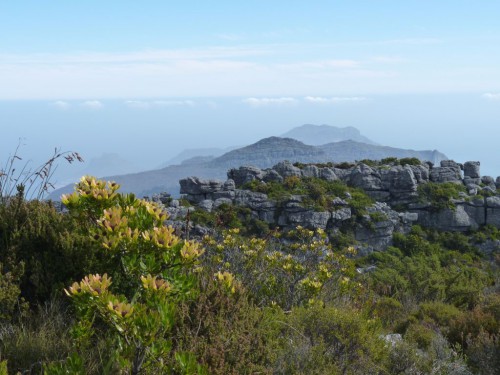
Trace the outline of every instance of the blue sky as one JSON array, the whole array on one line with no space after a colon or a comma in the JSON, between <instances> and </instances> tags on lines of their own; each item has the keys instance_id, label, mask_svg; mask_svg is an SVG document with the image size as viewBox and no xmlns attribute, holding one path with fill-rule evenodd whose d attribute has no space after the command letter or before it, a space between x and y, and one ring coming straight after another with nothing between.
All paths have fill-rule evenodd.
<instances>
[{"instance_id":1,"label":"blue sky","mask_svg":"<svg viewBox=\"0 0 500 375\"><path fill-rule=\"evenodd\" d=\"M27 1L3 1L0 7L0 84L0 99L61 99L227 96L302 96L458 92L497 93L500 89L500 40L499 25L500 5L498 1L463 1L388 0L374 1L181 1Z\"/></svg>"},{"instance_id":2,"label":"blue sky","mask_svg":"<svg viewBox=\"0 0 500 375\"><path fill-rule=\"evenodd\" d=\"M186 148L244 145L266 136L282 134L293 127L307 123L354 126L379 143L397 147L420 149L437 149L460 161L480 159L489 174L500 174L500 161L496 145L500 130L500 1L472 0L259 1L61 1L0 1L0 125L2 132L0 146L2 161L20 137L24 137L27 151L34 160L39 160L56 146L82 152L87 159L109 152L118 153L145 168L153 168Z\"/></svg>"}]
</instances>

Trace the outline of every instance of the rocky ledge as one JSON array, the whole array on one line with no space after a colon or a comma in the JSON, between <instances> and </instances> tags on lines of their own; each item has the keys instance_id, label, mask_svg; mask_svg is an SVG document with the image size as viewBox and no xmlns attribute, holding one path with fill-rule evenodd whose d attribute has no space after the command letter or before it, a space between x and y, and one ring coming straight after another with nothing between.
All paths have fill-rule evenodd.
<instances>
[{"instance_id":1,"label":"rocky ledge","mask_svg":"<svg viewBox=\"0 0 500 375\"><path fill-rule=\"evenodd\" d=\"M313 229L321 228L334 235L349 222L356 240L370 250L381 250L390 245L393 232L407 232L413 224L445 231L468 231L489 224L500 228L500 197L497 192L500 182L500 177L480 176L480 162L468 162L461 164L446 159L436 166L431 163L415 163L402 165L396 161L388 164L362 162L351 165L312 165L294 165L285 161L266 169L249 166L229 170L226 181L201 179L196 177L188 177L180 181L181 195L199 209L209 212L224 204L240 206L250 209L253 217L274 226L285 228L301 226ZM342 196L333 197L328 210L320 210L303 205L304 195L290 195L280 201L269 198L266 194L241 188L255 180L261 183L282 182L292 176L303 178L316 178L328 181L340 181L353 188L360 188L375 201L354 219L350 193L346 193ZM444 206L437 206L422 194L420 186L444 184L460 187L460 193ZM169 211L173 217L184 217L187 211L174 200L170 205Z\"/></svg>"}]
</instances>

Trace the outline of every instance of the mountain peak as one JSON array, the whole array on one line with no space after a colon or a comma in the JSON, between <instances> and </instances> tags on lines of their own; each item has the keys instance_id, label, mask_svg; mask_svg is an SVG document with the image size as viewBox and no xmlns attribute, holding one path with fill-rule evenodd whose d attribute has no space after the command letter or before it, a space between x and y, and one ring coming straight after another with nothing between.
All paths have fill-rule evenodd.
<instances>
[{"instance_id":1,"label":"mountain peak","mask_svg":"<svg viewBox=\"0 0 500 375\"><path fill-rule=\"evenodd\" d=\"M369 144L377 144L361 134L357 128L351 126L345 127L337 127L324 124L322 125L306 124L292 129L281 136L284 137L292 138L300 141L308 145L318 145L349 140Z\"/></svg>"}]
</instances>

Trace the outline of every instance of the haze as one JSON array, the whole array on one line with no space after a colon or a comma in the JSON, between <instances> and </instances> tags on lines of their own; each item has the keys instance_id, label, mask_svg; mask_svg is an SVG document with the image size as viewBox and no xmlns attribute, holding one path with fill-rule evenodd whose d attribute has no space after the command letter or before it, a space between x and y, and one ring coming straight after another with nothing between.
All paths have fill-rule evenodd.
<instances>
[{"instance_id":1,"label":"haze","mask_svg":"<svg viewBox=\"0 0 500 375\"><path fill-rule=\"evenodd\" d=\"M493 1L309 1L255 1L249 2L219 1L149 2L127 1L44 2L21 1L0 3L0 157L2 162L13 152L19 138L23 139L22 155L36 164L46 159L55 147L77 151L88 161L106 154L118 154L137 170L154 169L186 148L230 147L252 143L264 137L281 134L305 123L356 127L367 137L383 145L417 149L437 149L457 161L481 160L483 174L500 175L498 148L500 126L500 3Z\"/></svg>"}]
</instances>

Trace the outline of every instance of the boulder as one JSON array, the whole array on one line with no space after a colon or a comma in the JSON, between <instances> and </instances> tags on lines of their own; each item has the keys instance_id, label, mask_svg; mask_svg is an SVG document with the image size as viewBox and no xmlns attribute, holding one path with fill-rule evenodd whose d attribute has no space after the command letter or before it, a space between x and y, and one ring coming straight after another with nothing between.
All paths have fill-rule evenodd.
<instances>
[{"instance_id":1,"label":"boulder","mask_svg":"<svg viewBox=\"0 0 500 375\"><path fill-rule=\"evenodd\" d=\"M494 196L486 198L486 224L490 224L496 226L498 229L500 226L500 197L496 196Z\"/></svg>"},{"instance_id":2,"label":"boulder","mask_svg":"<svg viewBox=\"0 0 500 375\"><path fill-rule=\"evenodd\" d=\"M454 182L461 183L461 176L460 169L449 167L435 167L430 170L430 181L438 183L450 182Z\"/></svg>"},{"instance_id":3,"label":"boulder","mask_svg":"<svg viewBox=\"0 0 500 375\"><path fill-rule=\"evenodd\" d=\"M235 195L234 204L240 206L247 207L255 211L267 209L274 206L274 202L268 200L268 198L266 194L244 190L240 190L235 190Z\"/></svg>"},{"instance_id":4,"label":"boulder","mask_svg":"<svg viewBox=\"0 0 500 375\"><path fill-rule=\"evenodd\" d=\"M262 180L264 176L264 172L260 168L253 166L243 166L239 168L233 168L229 170L227 174L228 178L234 181L236 187L240 187L247 183L252 181L256 179L258 180Z\"/></svg>"},{"instance_id":5,"label":"boulder","mask_svg":"<svg viewBox=\"0 0 500 375\"><path fill-rule=\"evenodd\" d=\"M235 185L235 181L233 179L229 179L225 181L223 185L223 190L226 191L234 191L236 187Z\"/></svg>"},{"instance_id":6,"label":"boulder","mask_svg":"<svg viewBox=\"0 0 500 375\"><path fill-rule=\"evenodd\" d=\"M211 179L201 179L197 177L189 177L180 180L180 194L185 194L194 195L211 193L222 190L223 182L219 180Z\"/></svg>"},{"instance_id":7,"label":"boulder","mask_svg":"<svg viewBox=\"0 0 500 375\"><path fill-rule=\"evenodd\" d=\"M344 207L346 208L342 208L332 211L331 214L332 220L335 222L341 222L350 219L352 216L352 212L350 207Z\"/></svg>"},{"instance_id":8,"label":"boulder","mask_svg":"<svg viewBox=\"0 0 500 375\"><path fill-rule=\"evenodd\" d=\"M209 198L198 203L197 207L204 211L209 212L211 212L214 204L214 201L210 200Z\"/></svg>"},{"instance_id":9,"label":"boulder","mask_svg":"<svg viewBox=\"0 0 500 375\"><path fill-rule=\"evenodd\" d=\"M304 167L301 172L303 177L316 178L320 177L320 171L318 167L314 165L308 165Z\"/></svg>"},{"instance_id":10,"label":"boulder","mask_svg":"<svg viewBox=\"0 0 500 375\"><path fill-rule=\"evenodd\" d=\"M415 178L418 184L428 182L429 180L429 168L427 164L424 164L420 165L408 165L408 166L412 171Z\"/></svg>"},{"instance_id":11,"label":"boulder","mask_svg":"<svg viewBox=\"0 0 500 375\"><path fill-rule=\"evenodd\" d=\"M294 166L291 162L287 161L282 161L274 166L273 169L277 172L284 178L294 176L301 177L302 173L300 169L299 168Z\"/></svg>"},{"instance_id":12,"label":"boulder","mask_svg":"<svg viewBox=\"0 0 500 375\"><path fill-rule=\"evenodd\" d=\"M365 164L361 163L352 170L349 176L348 180L350 185L354 187L362 188L366 191L381 190L382 184L380 175L376 170Z\"/></svg>"},{"instance_id":13,"label":"boulder","mask_svg":"<svg viewBox=\"0 0 500 375\"><path fill-rule=\"evenodd\" d=\"M458 205L453 209L447 208L439 211L425 210L418 211L418 224L426 227L445 231L460 232L464 232L473 229L477 229L480 224L472 217L468 215L465 205Z\"/></svg>"},{"instance_id":14,"label":"boulder","mask_svg":"<svg viewBox=\"0 0 500 375\"><path fill-rule=\"evenodd\" d=\"M333 169L325 167L326 168L320 168L320 178L327 181L335 181L339 179L337 175L335 173Z\"/></svg>"},{"instance_id":15,"label":"boulder","mask_svg":"<svg viewBox=\"0 0 500 375\"><path fill-rule=\"evenodd\" d=\"M480 178L480 162L478 161L468 161L464 163L464 178L474 178L472 179Z\"/></svg>"},{"instance_id":16,"label":"boulder","mask_svg":"<svg viewBox=\"0 0 500 375\"><path fill-rule=\"evenodd\" d=\"M325 229L331 216L331 212L317 212L310 210L305 210L307 211L289 213L287 217L287 224L292 227L301 226L312 229L319 229L317 228Z\"/></svg>"},{"instance_id":17,"label":"boulder","mask_svg":"<svg viewBox=\"0 0 500 375\"><path fill-rule=\"evenodd\" d=\"M266 182L276 182L280 183L283 181L283 177L276 171L272 169L269 169L264 172L263 181Z\"/></svg>"}]
</instances>

